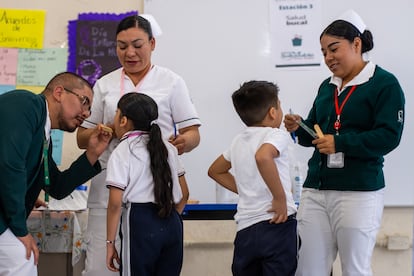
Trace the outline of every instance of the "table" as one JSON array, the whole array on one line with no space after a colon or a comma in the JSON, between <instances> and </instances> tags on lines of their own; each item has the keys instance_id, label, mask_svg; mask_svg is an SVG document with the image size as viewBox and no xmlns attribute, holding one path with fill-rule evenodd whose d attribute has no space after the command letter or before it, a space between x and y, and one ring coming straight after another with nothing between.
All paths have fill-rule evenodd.
<instances>
[{"instance_id":1,"label":"table","mask_svg":"<svg viewBox=\"0 0 414 276\"><path fill-rule=\"evenodd\" d=\"M182 216L183 220L233 220L235 214L237 210L237 204L187 204L184 209Z\"/></svg>"},{"instance_id":2,"label":"table","mask_svg":"<svg viewBox=\"0 0 414 276\"><path fill-rule=\"evenodd\" d=\"M41 253L72 253L72 265L74 265L80 260L82 251L84 250L83 235L85 233L87 224L87 211L57 211L43 210L39 211L32 211L27 221L27 226L29 231L33 236L36 241Z\"/></svg>"}]
</instances>

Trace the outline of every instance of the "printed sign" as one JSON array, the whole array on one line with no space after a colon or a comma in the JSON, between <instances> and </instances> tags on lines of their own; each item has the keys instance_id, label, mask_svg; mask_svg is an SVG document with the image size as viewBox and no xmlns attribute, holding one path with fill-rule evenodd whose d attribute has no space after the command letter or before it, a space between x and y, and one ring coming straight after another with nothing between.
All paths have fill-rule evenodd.
<instances>
[{"instance_id":1,"label":"printed sign","mask_svg":"<svg viewBox=\"0 0 414 276\"><path fill-rule=\"evenodd\" d=\"M43 42L46 11L40 11L4 9L0 9L0 47L19 48L26 48L39 49L43 48Z\"/></svg>"}]
</instances>

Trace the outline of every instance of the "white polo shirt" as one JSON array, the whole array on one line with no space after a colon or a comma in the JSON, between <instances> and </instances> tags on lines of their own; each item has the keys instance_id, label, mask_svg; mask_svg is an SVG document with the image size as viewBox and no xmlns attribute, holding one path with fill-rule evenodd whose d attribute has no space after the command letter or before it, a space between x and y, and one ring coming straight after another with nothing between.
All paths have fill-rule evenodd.
<instances>
[{"instance_id":1,"label":"white polo shirt","mask_svg":"<svg viewBox=\"0 0 414 276\"><path fill-rule=\"evenodd\" d=\"M124 190L123 197L123 203L146 203L151 202L155 203L154 194L154 184L152 174L150 167L150 157L147 149L147 145L149 137L147 133L139 136L125 137L130 133L127 133L112 153L109 159L107 169L107 176L106 181L108 186L116 187L120 189ZM181 188L178 179L179 172L177 166L178 152L174 146L167 142L166 145L168 152L168 161L171 170L174 202L178 203L182 197Z\"/></svg>"},{"instance_id":2,"label":"white polo shirt","mask_svg":"<svg viewBox=\"0 0 414 276\"><path fill-rule=\"evenodd\" d=\"M291 190L291 186L289 166L288 147L292 141L287 131L276 128L266 127L247 127L244 131L235 137L232 142L230 148L223 153L224 158L231 163L232 169L232 174L234 175L238 191L239 197L235 219L237 223L237 231L241 230L254 224L261 221L270 220L274 214L267 211L273 206L271 204L273 197L262 177L257 167L255 156L256 152L262 144L268 143L274 146L279 152L280 156L274 159L277 166L281 182L283 186L286 196L288 215L296 213L296 206L294 202Z\"/></svg>"}]
</instances>

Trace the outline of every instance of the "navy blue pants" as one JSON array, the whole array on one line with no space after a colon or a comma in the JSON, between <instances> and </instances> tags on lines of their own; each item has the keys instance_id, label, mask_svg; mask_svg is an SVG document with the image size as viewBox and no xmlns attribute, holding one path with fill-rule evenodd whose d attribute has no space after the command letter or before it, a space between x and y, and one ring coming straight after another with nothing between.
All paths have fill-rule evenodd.
<instances>
[{"instance_id":1,"label":"navy blue pants","mask_svg":"<svg viewBox=\"0 0 414 276\"><path fill-rule=\"evenodd\" d=\"M178 213L174 210L168 218L161 218L157 215L158 211L154 203L133 203L131 207L129 218L130 236L129 234L130 257L130 265L131 275L142 276L172 276L179 275L182 267L183 257L183 226L181 218Z\"/></svg>"},{"instance_id":2,"label":"navy blue pants","mask_svg":"<svg viewBox=\"0 0 414 276\"><path fill-rule=\"evenodd\" d=\"M241 230L237 232L234 244L234 252L232 268L233 275L238 276L287 276L294 275L297 267L297 248L298 244L296 227L297 223L295 216L290 216L286 222L281 224L271 224L267 221L263 221Z\"/></svg>"}]
</instances>

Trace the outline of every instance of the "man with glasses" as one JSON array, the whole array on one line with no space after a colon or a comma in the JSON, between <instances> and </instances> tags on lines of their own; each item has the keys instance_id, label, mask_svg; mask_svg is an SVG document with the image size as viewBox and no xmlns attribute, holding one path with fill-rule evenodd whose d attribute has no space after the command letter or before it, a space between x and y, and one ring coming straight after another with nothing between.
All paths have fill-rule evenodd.
<instances>
[{"instance_id":1,"label":"man with glasses","mask_svg":"<svg viewBox=\"0 0 414 276\"><path fill-rule=\"evenodd\" d=\"M48 83L44 91L38 95L25 90L14 90L0 95L0 115L3 120L0 126L0 190L0 275L37 275L37 267L39 252L35 241L28 231L26 225L26 220L34 206L39 194L42 189L49 195L57 199L61 199L67 196L78 186L82 184L100 172L101 168L98 158L105 150L111 138L112 134L95 129L90 137L86 150L67 170L60 171L53 160L50 133L52 129L74 132L90 114L92 96L92 88L88 82L76 74L65 72L57 75Z\"/></svg>"},{"instance_id":2,"label":"man with glasses","mask_svg":"<svg viewBox=\"0 0 414 276\"><path fill-rule=\"evenodd\" d=\"M64 90L72 94L77 96L79 99L82 105L82 107L85 111L89 111L89 115L90 117L91 109L91 101L88 97L83 95L79 95L79 94L65 87L63 87Z\"/></svg>"}]
</instances>

